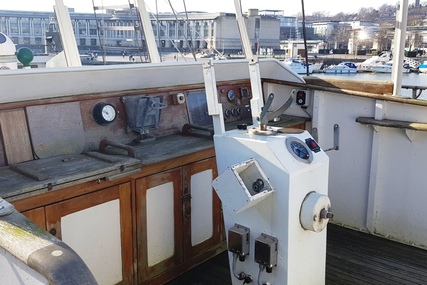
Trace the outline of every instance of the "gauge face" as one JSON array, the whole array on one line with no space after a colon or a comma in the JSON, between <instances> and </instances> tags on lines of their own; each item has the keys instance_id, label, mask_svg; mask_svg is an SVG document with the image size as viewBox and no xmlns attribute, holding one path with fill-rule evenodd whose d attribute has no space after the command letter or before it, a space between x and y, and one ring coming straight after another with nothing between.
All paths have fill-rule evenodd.
<instances>
[{"instance_id":1,"label":"gauge face","mask_svg":"<svg viewBox=\"0 0 427 285\"><path fill-rule=\"evenodd\" d=\"M116 118L116 112L115 108L111 105L106 104L102 109L102 116L106 121L111 122Z\"/></svg>"},{"instance_id":2,"label":"gauge face","mask_svg":"<svg viewBox=\"0 0 427 285\"><path fill-rule=\"evenodd\" d=\"M235 91L233 90L229 90L227 93L227 99L230 101L234 101L236 97Z\"/></svg>"},{"instance_id":3,"label":"gauge face","mask_svg":"<svg viewBox=\"0 0 427 285\"><path fill-rule=\"evenodd\" d=\"M307 159L311 156L310 155L308 151L300 142L296 141L292 141L290 144L290 146L292 150L295 154L298 157L302 159Z\"/></svg>"},{"instance_id":4,"label":"gauge face","mask_svg":"<svg viewBox=\"0 0 427 285\"><path fill-rule=\"evenodd\" d=\"M100 125L106 125L112 122L116 119L117 115L117 112L114 106L110 104L102 103L103 102L96 104L93 109L93 116L95 121Z\"/></svg>"},{"instance_id":5,"label":"gauge face","mask_svg":"<svg viewBox=\"0 0 427 285\"><path fill-rule=\"evenodd\" d=\"M313 159L312 153L310 149L307 147L303 141L295 137L288 137L286 141L286 145L288 149L288 150L292 155L294 157L298 160L305 163L311 163Z\"/></svg>"}]
</instances>

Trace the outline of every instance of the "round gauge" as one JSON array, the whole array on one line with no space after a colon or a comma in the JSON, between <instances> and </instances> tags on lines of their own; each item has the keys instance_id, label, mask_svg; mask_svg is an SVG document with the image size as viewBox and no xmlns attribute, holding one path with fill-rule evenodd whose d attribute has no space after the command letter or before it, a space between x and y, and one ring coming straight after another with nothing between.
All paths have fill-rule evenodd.
<instances>
[{"instance_id":1,"label":"round gauge","mask_svg":"<svg viewBox=\"0 0 427 285\"><path fill-rule=\"evenodd\" d=\"M117 112L114 106L110 104L107 104L102 102L97 104L96 104L93 109L93 117L95 121L96 122L100 125L106 125L113 122L116 118L117 116Z\"/></svg>"},{"instance_id":2,"label":"round gauge","mask_svg":"<svg viewBox=\"0 0 427 285\"><path fill-rule=\"evenodd\" d=\"M227 99L230 101L234 101L236 97L235 91L231 89L231 91L230 89L227 93Z\"/></svg>"},{"instance_id":3,"label":"round gauge","mask_svg":"<svg viewBox=\"0 0 427 285\"><path fill-rule=\"evenodd\" d=\"M312 160L311 152L308 148L308 147L303 144L305 143L296 138L292 137L291 137L286 140L286 144L291 154L300 161L310 163Z\"/></svg>"}]
</instances>

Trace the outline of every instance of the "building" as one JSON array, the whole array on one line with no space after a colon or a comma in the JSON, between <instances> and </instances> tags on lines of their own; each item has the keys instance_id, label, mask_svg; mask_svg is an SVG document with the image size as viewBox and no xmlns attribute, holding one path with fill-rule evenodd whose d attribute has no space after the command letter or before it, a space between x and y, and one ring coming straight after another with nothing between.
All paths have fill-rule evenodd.
<instances>
[{"instance_id":1,"label":"building","mask_svg":"<svg viewBox=\"0 0 427 285\"><path fill-rule=\"evenodd\" d=\"M189 12L185 14L181 13L176 14L162 13L152 17L152 26L158 46L161 51L189 51L190 49L216 51L227 53L242 51L242 47L235 17L233 13L215 13ZM73 9L69 9L78 47L81 53L93 52L120 53L127 52L132 53L145 51L145 42L142 28L135 7L124 9L117 9L97 10L93 13L75 13ZM9 36L18 48L24 46L28 47L37 53L58 52L60 46L55 37L57 24L55 14L51 12L11 11L1 10L0 15L0 31ZM257 52L260 48L269 49L280 49L280 21L275 15L260 15L257 9L250 9L246 16L246 23L253 49Z\"/></svg>"}]
</instances>

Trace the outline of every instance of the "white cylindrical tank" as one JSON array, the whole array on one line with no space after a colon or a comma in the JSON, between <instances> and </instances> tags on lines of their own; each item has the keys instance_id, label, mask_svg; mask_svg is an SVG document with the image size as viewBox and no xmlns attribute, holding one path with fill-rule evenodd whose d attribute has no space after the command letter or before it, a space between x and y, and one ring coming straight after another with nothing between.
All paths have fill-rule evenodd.
<instances>
[{"instance_id":1,"label":"white cylindrical tank","mask_svg":"<svg viewBox=\"0 0 427 285\"><path fill-rule=\"evenodd\" d=\"M7 69L17 69L16 49L15 45L9 37L2 33L0 33L0 70Z\"/></svg>"}]
</instances>

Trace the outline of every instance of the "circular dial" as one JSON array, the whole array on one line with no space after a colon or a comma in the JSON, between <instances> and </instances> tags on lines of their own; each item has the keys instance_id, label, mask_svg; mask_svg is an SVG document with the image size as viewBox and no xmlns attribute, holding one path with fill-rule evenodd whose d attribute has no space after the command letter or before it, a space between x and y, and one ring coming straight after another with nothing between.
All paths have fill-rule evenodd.
<instances>
[{"instance_id":1,"label":"circular dial","mask_svg":"<svg viewBox=\"0 0 427 285\"><path fill-rule=\"evenodd\" d=\"M227 99L232 102L233 101L235 100L236 96L235 91L231 89L231 91L230 89L227 93Z\"/></svg>"},{"instance_id":2,"label":"circular dial","mask_svg":"<svg viewBox=\"0 0 427 285\"><path fill-rule=\"evenodd\" d=\"M94 106L93 111L93 116L95 121L100 125L106 125L112 122L116 119L117 115L117 112L114 106L110 104L103 103L99 103Z\"/></svg>"},{"instance_id":3,"label":"circular dial","mask_svg":"<svg viewBox=\"0 0 427 285\"><path fill-rule=\"evenodd\" d=\"M292 150L295 154L298 157L302 159L307 159L311 156L310 155L308 151L304 146L304 145L297 141L292 141L290 144L290 146Z\"/></svg>"},{"instance_id":4,"label":"circular dial","mask_svg":"<svg viewBox=\"0 0 427 285\"><path fill-rule=\"evenodd\" d=\"M301 162L307 163L311 163L313 159L313 156L311 151L302 140L295 137L288 137L286 140L286 145L288 149L288 150L292 155L294 157Z\"/></svg>"}]
</instances>

